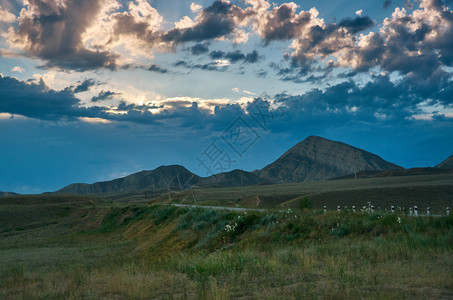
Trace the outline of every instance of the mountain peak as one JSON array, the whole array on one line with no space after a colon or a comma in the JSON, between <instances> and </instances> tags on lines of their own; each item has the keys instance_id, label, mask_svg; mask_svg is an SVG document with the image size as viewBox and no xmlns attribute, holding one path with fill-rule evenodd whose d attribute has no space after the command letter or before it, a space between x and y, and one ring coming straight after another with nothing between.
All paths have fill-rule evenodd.
<instances>
[{"instance_id":1,"label":"mountain peak","mask_svg":"<svg viewBox=\"0 0 453 300\"><path fill-rule=\"evenodd\" d=\"M288 182L315 181L323 180L335 177L343 176L363 170L377 170L400 169L402 168L386 161L378 156L361 149L353 147L344 143L334 141L318 136L309 136L284 153L279 159L256 173L258 175L273 182L283 183Z\"/></svg>"}]
</instances>

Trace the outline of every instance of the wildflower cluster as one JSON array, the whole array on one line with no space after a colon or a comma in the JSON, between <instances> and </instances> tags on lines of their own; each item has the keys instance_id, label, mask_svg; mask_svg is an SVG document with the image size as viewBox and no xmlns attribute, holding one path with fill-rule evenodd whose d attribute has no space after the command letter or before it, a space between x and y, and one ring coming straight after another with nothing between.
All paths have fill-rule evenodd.
<instances>
[{"instance_id":1,"label":"wildflower cluster","mask_svg":"<svg viewBox=\"0 0 453 300\"><path fill-rule=\"evenodd\" d=\"M237 223L233 224L235 225L231 225L229 224L225 225L225 228L224 228L226 232L229 232L227 233L235 231L237 226Z\"/></svg>"},{"instance_id":2,"label":"wildflower cluster","mask_svg":"<svg viewBox=\"0 0 453 300\"><path fill-rule=\"evenodd\" d=\"M368 213L368 214L373 212L374 210L374 206L370 203L372 202L367 202L367 205L362 207L360 211L363 213Z\"/></svg>"},{"instance_id":3,"label":"wildflower cluster","mask_svg":"<svg viewBox=\"0 0 453 300\"><path fill-rule=\"evenodd\" d=\"M291 218L292 216L297 219L297 215L295 214L293 215L293 213L294 213L292 209L288 208L285 212L285 218Z\"/></svg>"}]
</instances>

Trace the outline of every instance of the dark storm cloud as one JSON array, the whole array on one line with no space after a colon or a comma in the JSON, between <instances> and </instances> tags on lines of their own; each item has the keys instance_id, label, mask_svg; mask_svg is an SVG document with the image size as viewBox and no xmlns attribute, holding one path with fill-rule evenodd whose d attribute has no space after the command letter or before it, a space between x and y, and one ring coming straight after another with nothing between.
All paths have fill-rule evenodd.
<instances>
[{"instance_id":1,"label":"dark storm cloud","mask_svg":"<svg viewBox=\"0 0 453 300\"><path fill-rule=\"evenodd\" d=\"M185 28L175 28L163 34L161 38L163 42L171 42L176 44L193 41L199 42L218 38L232 34L237 27L237 23L252 15L251 13L245 11L239 7L234 5L227 1L217 0L210 6L201 11L199 21L193 27Z\"/></svg>"},{"instance_id":2,"label":"dark storm cloud","mask_svg":"<svg viewBox=\"0 0 453 300\"><path fill-rule=\"evenodd\" d=\"M275 103L281 105L285 116L274 121L268 126L271 132L297 132L298 128L309 130L319 128L333 128L347 124L358 126L364 124L396 128L402 124L414 123L413 115L425 113L420 107L427 104L426 99L430 99L429 105L444 105L451 108L453 104L453 88L447 82L427 90L409 89L410 84L403 80L397 83L392 82L389 77L380 75L364 85L359 85L350 80L329 87L323 90L313 89L301 95L293 95L281 94L274 97ZM201 130L224 131L238 116L247 117L247 109L237 104L223 105L214 108L214 113L199 107L196 102L167 100L158 104L150 103L141 105L131 104L121 101L117 107L83 107L79 99L75 98L72 89L67 88L61 91L57 91L47 88L42 81L38 83L26 83L10 77L0 77L0 112L22 115L32 118L49 121L68 120L76 120L81 117L90 118L99 118L120 123L129 122L140 124L166 126L178 128L191 128L192 131ZM260 108L265 107L270 111L262 113L275 113L269 101L257 97L253 103L263 102ZM435 114L434 122L453 122L452 119L440 112ZM158 113L151 113L149 109L159 109ZM428 98L420 96L426 94Z\"/></svg>"},{"instance_id":3,"label":"dark storm cloud","mask_svg":"<svg viewBox=\"0 0 453 300\"><path fill-rule=\"evenodd\" d=\"M388 76L379 75L361 87L351 80L329 87L325 90L313 89L301 95L292 96L284 94L275 96L276 101L285 105L286 109L285 114L286 122L293 125L286 128L299 128L296 124L313 126L309 124L320 124L327 121L331 127L341 123L358 124L379 124L389 126L399 126L399 124L415 122L412 116L427 113L422 110L423 105L427 104L422 96L427 91L413 90L408 90L408 83L403 81L396 83L392 82ZM453 100L443 95L439 90L444 90L451 98L453 91L449 84L433 87L427 95L432 99L428 104L433 105L440 104L448 107L452 107ZM444 113L439 112L435 115L443 118L443 121L453 123L453 119L446 117ZM281 123L282 129L286 125Z\"/></svg>"},{"instance_id":4,"label":"dark storm cloud","mask_svg":"<svg viewBox=\"0 0 453 300\"><path fill-rule=\"evenodd\" d=\"M127 111L125 115L107 113L108 108L96 106L90 107L82 107L80 100L75 97L72 89L68 88L61 91L56 91L48 88L42 80L38 83L28 83L9 77L0 77L0 112L26 116L26 117L49 121L70 120L75 120L80 117L93 118L101 118L114 121L125 121L139 123L152 124L156 121L148 111L134 107Z\"/></svg>"},{"instance_id":5,"label":"dark storm cloud","mask_svg":"<svg viewBox=\"0 0 453 300\"><path fill-rule=\"evenodd\" d=\"M29 9L33 14L21 16L16 32L13 43L24 44L26 49L31 55L36 56L45 60L44 68L55 67L63 69L70 69L80 71L84 71L103 67L111 69L115 69L116 65L116 56L106 51L98 50L92 50L85 48L82 42L82 35L94 19L100 8L101 1L82 0L78 1L66 1L64 6L52 1L34 0L29 0Z\"/></svg>"},{"instance_id":6,"label":"dark storm cloud","mask_svg":"<svg viewBox=\"0 0 453 300\"><path fill-rule=\"evenodd\" d=\"M120 111L139 110L152 109L164 108L164 105L153 105L155 104L150 105L142 104L144 105L139 105L131 103L132 104L128 104L124 101L121 101L118 106L116 110Z\"/></svg>"},{"instance_id":7,"label":"dark storm cloud","mask_svg":"<svg viewBox=\"0 0 453 300\"><path fill-rule=\"evenodd\" d=\"M198 55L203 54L209 51L209 49L207 45L203 44L196 44L190 48L191 53L194 55Z\"/></svg>"},{"instance_id":8,"label":"dark storm cloud","mask_svg":"<svg viewBox=\"0 0 453 300\"><path fill-rule=\"evenodd\" d=\"M354 34L363 31L373 26L374 24L373 20L367 16L363 17L360 17L360 16L353 19L348 18L346 19L341 20L338 25L341 27L347 28L350 33Z\"/></svg>"},{"instance_id":9,"label":"dark storm cloud","mask_svg":"<svg viewBox=\"0 0 453 300\"><path fill-rule=\"evenodd\" d=\"M167 69L159 66L160 65L153 64L146 69L149 71L150 71L163 74L167 73L168 71Z\"/></svg>"},{"instance_id":10,"label":"dark storm cloud","mask_svg":"<svg viewBox=\"0 0 453 300\"><path fill-rule=\"evenodd\" d=\"M87 112L79 108L80 100L74 97L73 93L69 88L62 91L49 90L42 81L38 83L26 83L10 77L0 77L0 111L6 113L23 115L28 117L46 120L59 120L63 118L71 118L82 115L86 115Z\"/></svg>"},{"instance_id":11,"label":"dark storm cloud","mask_svg":"<svg viewBox=\"0 0 453 300\"><path fill-rule=\"evenodd\" d=\"M178 67L183 67L189 69L195 69L207 71L218 71L222 72L227 70L229 66L218 65L218 64L214 62L203 64L192 64L181 60L174 63L173 66Z\"/></svg>"},{"instance_id":12,"label":"dark storm cloud","mask_svg":"<svg viewBox=\"0 0 453 300\"><path fill-rule=\"evenodd\" d=\"M213 51L208 55L212 58L211 59L215 60L223 58L228 59L232 64L242 61L246 63L255 63L259 61L260 57L260 56L256 50L246 54L242 53L240 50L236 50L231 52L225 52L218 50L214 51Z\"/></svg>"},{"instance_id":13,"label":"dark storm cloud","mask_svg":"<svg viewBox=\"0 0 453 300\"><path fill-rule=\"evenodd\" d=\"M224 58L228 59L231 63L235 63L244 59L245 59L245 56L241 51L238 50L224 54Z\"/></svg>"},{"instance_id":14,"label":"dark storm cloud","mask_svg":"<svg viewBox=\"0 0 453 300\"><path fill-rule=\"evenodd\" d=\"M178 43L192 41L202 41L216 38L232 33L235 27L234 22L228 15L229 11L233 4L220 1L215 1L211 6L204 9L201 14L201 21L193 27L180 29L176 28L169 31L162 36L163 41Z\"/></svg>"},{"instance_id":15,"label":"dark storm cloud","mask_svg":"<svg viewBox=\"0 0 453 300\"><path fill-rule=\"evenodd\" d=\"M211 58L212 59L219 59L224 57L226 53L220 50L214 50L216 51L212 51L209 55Z\"/></svg>"},{"instance_id":16,"label":"dark storm cloud","mask_svg":"<svg viewBox=\"0 0 453 300\"><path fill-rule=\"evenodd\" d=\"M245 56L244 61L248 63L255 63L259 61L260 57L257 51L255 50L250 53L249 53Z\"/></svg>"},{"instance_id":17,"label":"dark storm cloud","mask_svg":"<svg viewBox=\"0 0 453 300\"><path fill-rule=\"evenodd\" d=\"M90 87L91 87L97 84L96 83L93 79L89 79L85 80L77 86L74 89L74 93L78 93L88 91Z\"/></svg>"},{"instance_id":18,"label":"dark storm cloud","mask_svg":"<svg viewBox=\"0 0 453 300\"><path fill-rule=\"evenodd\" d=\"M111 99L113 96L121 94L119 93L118 93L110 91L106 91L102 90L99 94L98 96L95 96L91 98L91 102L96 102Z\"/></svg>"}]
</instances>

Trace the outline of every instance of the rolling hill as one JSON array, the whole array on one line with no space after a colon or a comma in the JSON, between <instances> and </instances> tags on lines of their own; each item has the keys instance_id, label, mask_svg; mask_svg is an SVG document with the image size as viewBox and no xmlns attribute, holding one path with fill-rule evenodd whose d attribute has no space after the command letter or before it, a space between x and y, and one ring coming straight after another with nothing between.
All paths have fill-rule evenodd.
<instances>
[{"instance_id":1,"label":"rolling hill","mask_svg":"<svg viewBox=\"0 0 453 300\"><path fill-rule=\"evenodd\" d=\"M449 169L453 169L453 155L452 155L449 157L441 163L440 164L436 166L436 168Z\"/></svg>"},{"instance_id":2,"label":"rolling hill","mask_svg":"<svg viewBox=\"0 0 453 300\"><path fill-rule=\"evenodd\" d=\"M309 181L318 181L343 176L364 170L374 171L379 170L404 169L392 163L386 161L378 156L364 150L356 148L346 144L329 140L321 137L314 136L310 136L290 149L274 162L262 169L254 172L258 176L275 183L287 183Z\"/></svg>"}]
</instances>

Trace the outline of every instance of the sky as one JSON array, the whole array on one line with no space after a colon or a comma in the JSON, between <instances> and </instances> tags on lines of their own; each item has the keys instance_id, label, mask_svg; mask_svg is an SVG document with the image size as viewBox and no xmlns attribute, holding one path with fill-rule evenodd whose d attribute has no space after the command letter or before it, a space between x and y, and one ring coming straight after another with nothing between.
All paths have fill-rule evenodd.
<instances>
[{"instance_id":1,"label":"sky","mask_svg":"<svg viewBox=\"0 0 453 300\"><path fill-rule=\"evenodd\" d=\"M312 134L349 144L376 154L389 161L407 168L435 166L453 153L453 0L320 1L213 0L134 0L0 0L0 190L21 193L39 193L57 190L71 183L105 181L143 170L152 170L162 165L181 164L201 177L235 169L250 171L262 168L276 159L291 147Z\"/></svg>"}]
</instances>

